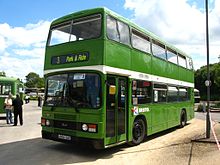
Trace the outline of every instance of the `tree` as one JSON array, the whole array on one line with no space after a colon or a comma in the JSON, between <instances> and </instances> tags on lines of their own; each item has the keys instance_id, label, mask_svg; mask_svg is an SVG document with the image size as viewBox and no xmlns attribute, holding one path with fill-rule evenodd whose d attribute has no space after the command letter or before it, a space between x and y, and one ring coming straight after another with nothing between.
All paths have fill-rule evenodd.
<instances>
[{"instance_id":1,"label":"tree","mask_svg":"<svg viewBox=\"0 0 220 165\"><path fill-rule=\"evenodd\" d=\"M216 67L215 72L215 83L219 89L220 87L220 64L218 65L216 65L215 69Z\"/></svg>"},{"instance_id":2,"label":"tree","mask_svg":"<svg viewBox=\"0 0 220 165\"><path fill-rule=\"evenodd\" d=\"M6 77L6 74L3 70L1 73L0 71L0 76L5 77Z\"/></svg>"},{"instance_id":3,"label":"tree","mask_svg":"<svg viewBox=\"0 0 220 165\"><path fill-rule=\"evenodd\" d=\"M219 63L215 63L210 65L210 79L212 83L210 87L211 100L220 100L220 65ZM207 98L207 87L205 86L205 82L207 79L207 66L203 66L195 72L195 88L197 88L200 92L201 98L204 100L208 99Z\"/></svg>"},{"instance_id":4,"label":"tree","mask_svg":"<svg viewBox=\"0 0 220 165\"><path fill-rule=\"evenodd\" d=\"M30 72L26 77L26 81L25 86L27 86L29 88L44 88L44 78L42 78L37 74L33 72Z\"/></svg>"}]
</instances>

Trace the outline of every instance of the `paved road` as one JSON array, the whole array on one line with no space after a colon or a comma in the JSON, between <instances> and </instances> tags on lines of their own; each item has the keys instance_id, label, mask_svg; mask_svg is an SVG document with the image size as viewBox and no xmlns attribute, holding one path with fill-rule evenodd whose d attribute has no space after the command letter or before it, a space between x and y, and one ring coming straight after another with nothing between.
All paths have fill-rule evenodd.
<instances>
[{"instance_id":1,"label":"paved road","mask_svg":"<svg viewBox=\"0 0 220 165\"><path fill-rule=\"evenodd\" d=\"M220 110L219 112L217 111L215 112L211 112L210 114L213 121L215 121L220 122ZM203 120L206 120L206 113L200 112L195 112L195 118Z\"/></svg>"},{"instance_id":2,"label":"paved road","mask_svg":"<svg viewBox=\"0 0 220 165\"><path fill-rule=\"evenodd\" d=\"M37 102L32 102L29 104L24 106L24 125L15 127L9 126L2 119L0 122L0 165L39 165L82 164L86 165L91 164L99 165L106 164L122 165L127 164L131 165L142 164L142 165L149 164L157 165L164 164L174 165L179 164L193 165L196 164L209 164L218 165L220 161L220 153L217 149L216 144L202 143L193 142L190 140L199 138L204 135L204 131L205 121L203 120L193 119L187 126L182 129L174 128L152 136L145 142L138 146L132 147L125 145L103 150L96 150L89 148L86 146L72 145L41 139L40 131L41 131L40 123L41 109L37 107ZM216 130L220 130L220 123L215 126ZM202 114L196 114L197 116ZM220 136L220 131L218 135Z\"/></svg>"},{"instance_id":3,"label":"paved road","mask_svg":"<svg viewBox=\"0 0 220 165\"><path fill-rule=\"evenodd\" d=\"M220 110L215 110L217 111L212 110L210 113L212 120L215 121L220 122ZM206 120L206 113L201 112L195 112L195 118L203 120ZM195 110L196 111L198 106L200 103L196 103L194 108Z\"/></svg>"}]
</instances>

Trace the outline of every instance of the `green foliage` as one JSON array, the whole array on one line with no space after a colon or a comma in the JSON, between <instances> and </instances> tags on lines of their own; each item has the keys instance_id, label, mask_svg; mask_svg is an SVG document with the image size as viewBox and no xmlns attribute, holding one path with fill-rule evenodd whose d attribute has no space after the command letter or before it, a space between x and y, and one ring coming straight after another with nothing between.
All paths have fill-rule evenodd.
<instances>
[{"instance_id":1,"label":"green foliage","mask_svg":"<svg viewBox=\"0 0 220 165\"><path fill-rule=\"evenodd\" d=\"M42 78L37 74L33 72L30 72L26 77L26 81L25 86L29 88L44 88L44 78Z\"/></svg>"},{"instance_id":2,"label":"green foliage","mask_svg":"<svg viewBox=\"0 0 220 165\"><path fill-rule=\"evenodd\" d=\"M214 108L220 108L220 102L217 103L212 106Z\"/></svg>"},{"instance_id":3,"label":"green foliage","mask_svg":"<svg viewBox=\"0 0 220 165\"><path fill-rule=\"evenodd\" d=\"M220 63L210 64L210 79L212 83L210 89L211 96L211 100L220 100ZM195 72L195 88L199 90L202 100L206 100L207 98L207 87L205 86L205 82L207 79L207 66L203 66Z\"/></svg>"},{"instance_id":4,"label":"green foliage","mask_svg":"<svg viewBox=\"0 0 220 165\"><path fill-rule=\"evenodd\" d=\"M2 77L6 77L6 73L3 71L1 72L0 73L1 78Z\"/></svg>"}]
</instances>

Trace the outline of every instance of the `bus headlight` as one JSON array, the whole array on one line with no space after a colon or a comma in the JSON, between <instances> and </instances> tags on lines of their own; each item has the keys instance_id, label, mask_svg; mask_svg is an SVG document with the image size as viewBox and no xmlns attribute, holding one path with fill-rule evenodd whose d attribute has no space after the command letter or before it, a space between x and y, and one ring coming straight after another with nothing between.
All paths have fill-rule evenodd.
<instances>
[{"instance_id":1,"label":"bus headlight","mask_svg":"<svg viewBox=\"0 0 220 165\"><path fill-rule=\"evenodd\" d=\"M50 126L50 120L46 120L46 124L45 122L46 126Z\"/></svg>"},{"instance_id":2,"label":"bus headlight","mask_svg":"<svg viewBox=\"0 0 220 165\"><path fill-rule=\"evenodd\" d=\"M86 124L82 124L82 129L83 131L87 131L88 129L88 125Z\"/></svg>"},{"instance_id":3,"label":"bus headlight","mask_svg":"<svg viewBox=\"0 0 220 165\"><path fill-rule=\"evenodd\" d=\"M90 124L82 123L81 129L86 132L91 132L96 133L97 131L97 124Z\"/></svg>"}]
</instances>

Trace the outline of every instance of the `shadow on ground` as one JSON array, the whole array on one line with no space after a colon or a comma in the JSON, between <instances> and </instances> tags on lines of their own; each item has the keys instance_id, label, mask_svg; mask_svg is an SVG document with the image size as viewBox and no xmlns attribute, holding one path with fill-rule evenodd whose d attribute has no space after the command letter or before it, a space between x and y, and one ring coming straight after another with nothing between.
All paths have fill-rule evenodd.
<instances>
[{"instance_id":1,"label":"shadow on ground","mask_svg":"<svg viewBox=\"0 0 220 165\"><path fill-rule=\"evenodd\" d=\"M125 150L129 145L122 145L108 149L98 150L93 149L91 146L80 144L68 144L57 142L52 141L39 138L35 138L37 139L33 139L27 140L14 142L0 145L0 164L8 165L7 164L13 165L19 163L24 165L29 164L33 165L35 164L39 165L50 164L70 164L84 162L92 162L98 159L109 159L113 157L113 154ZM178 128L173 128L154 135L147 138L146 142L155 138L172 132Z\"/></svg>"},{"instance_id":2,"label":"shadow on ground","mask_svg":"<svg viewBox=\"0 0 220 165\"><path fill-rule=\"evenodd\" d=\"M125 146L120 146L108 149L102 150L96 150L91 147L77 144L67 144L46 140L39 138L35 138L37 139L33 139L21 141L5 144L0 145L0 164L8 165L7 164L13 165L18 164L29 165L35 165L35 164L39 165L52 164L52 165L59 164L70 164L84 162L91 162L101 158L104 159L108 159L112 157L112 154L122 150Z\"/></svg>"}]
</instances>

